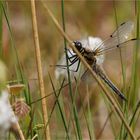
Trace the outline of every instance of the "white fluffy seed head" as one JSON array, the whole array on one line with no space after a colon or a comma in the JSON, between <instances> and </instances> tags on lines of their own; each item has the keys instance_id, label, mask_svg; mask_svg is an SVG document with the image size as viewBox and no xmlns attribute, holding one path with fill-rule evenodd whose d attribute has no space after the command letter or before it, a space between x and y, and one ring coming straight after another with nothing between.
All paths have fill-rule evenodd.
<instances>
[{"instance_id":1,"label":"white fluffy seed head","mask_svg":"<svg viewBox=\"0 0 140 140\"><path fill-rule=\"evenodd\" d=\"M15 123L17 120L13 113L11 106L9 103L9 95L7 91L2 91L2 93L0 99L0 130L5 131L7 131L13 123Z\"/></svg>"}]
</instances>

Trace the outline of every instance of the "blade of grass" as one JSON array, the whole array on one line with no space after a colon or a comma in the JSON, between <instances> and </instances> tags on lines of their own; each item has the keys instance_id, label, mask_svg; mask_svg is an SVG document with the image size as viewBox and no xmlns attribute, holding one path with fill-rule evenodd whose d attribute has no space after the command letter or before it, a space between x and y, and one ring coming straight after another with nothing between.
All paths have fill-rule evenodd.
<instances>
[{"instance_id":1,"label":"blade of grass","mask_svg":"<svg viewBox=\"0 0 140 140\"><path fill-rule=\"evenodd\" d=\"M35 108L34 108L32 109L31 110L30 114L31 118L28 128L27 132L26 133L26 138L28 138L31 132L31 138L33 133L32 130L33 132L32 126L34 118L35 110Z\"/></svg>"},{"instance_id":2,"label":"blade of grass","mask_svg":"<svg viewBox=\"0 0 140 140\"><path fill-rule=\"evenodd\" d=\"M135 64L134 62L135 67L134 65L135 69L134 70L134 90L133 94L134 92L133 97L133 103L134 103L136 99L136 95L138 94L138 85L137 87L138 83L138 68L139 64L138 59L138 54L139 48L138 44L136 44L135 51L135 55L133 56L135 56L134 60ZM136 37L139 38L140 38L139 31L140 31L139 27L139 23L140 9L140 1L136 1L137 13L137 22L136 33Z\"/></svg>"},{"instance_id":3,"label":"blade of grass","mask_svg":"<svg viewBox=\"0 0 140 140\"><path fill-rule=\"evenodd\" d=\"M70 114L69 119L68 119L68 130L70 133L71 131L74 132L75 135L74 135L74 138L72 137L73 139L78 139L77 135L76 128L75 128L74 121L73 121L73 110L70 103L68 102L69 109L70 111L69 111L69 114ZM73 125L71 126L71 125ZM72 126L74 126L72 127Z\"/></svg>"},{"instance_id":4,"label":"blade of grass","mask_svg":"<svg viewBox=\"0 0 140 140\"><path fill-rule=\"evenodd\" d=\"M82 132L80 124L80 118L79 118L77 109L76 105L76 101L78 90L78 83L76 77L75 78L76 83L75 81L76 85L74 93L73 97L74 96L73 98L72 107L74 107L74 112L75 110L74 114L75 112L74 117L76 125L77 132L78 134L78 140L80 138L81 140L82 138ZM79 137L79 136L80 136L81 137Z\"/></svg>"},{"instance_id":5,"label":"blade of grass","mask_svg":"<svg viewBox=\"0 0 140 140\"><path fill-rule=\"evenodd\" d=\"M9 31L11 44L12 52L14 57L15 65L16 76L18 80L17 81L18 83L21 82L25 85L27 85L27 83L23 75L23 73L20 62L19 63L19 59L16 47L14 42L12 28L11 30L11 25L9 19L9 15L8 10L6 10L5 6L6 8L6 2L1 2L1 6L6 20ZM26 101L28 102L28 98L27 100L29 94L27 90L29 88L26 86L27 88L24 89L24 93Z\"/></svg>"},{"instance_id":6,"label":"blade of grass","mask_svg":"<svg viewBox=\"0 0 140 140\"><path fill-rule=\"evenodd\" d=\"M70 113L69 114L70 114L69 121L68 121L68 129L70 129L71 128L71 130L74 130L74 133L75 133L75 139L78 139L78 136L77 136L77 129L75 124L74 121L77 121L77 120L75 120L75 117L73 122L73 106L75 106L75 108L76 108L76 104L75 105L76 97L77 97L77 87L78 87L78 83L76 83L75 91L73 91L74 92L74 95L73 95L74 97L73 97L73 104L71 105L71 103L69 103ZM79 116L78 116L79 115L76 109L76 115L78 117L78 124L80 124L80 122L79 122ZM74 126L72 128L70 127L70 125L72 121L72 125ZM76 78L75 78L76 81ZM70 131L70 130L69 130Z\"/></svg>"},{"instance_id":7,"label":"blade of grass","mask_svg":"<svg viewBox=\"0 0 140 140\"><path fill-rule=\"evenodd\" d=\"M67 125L66 120L63 114L64 112L62 110L61 106L59 102L59 99L58 98L61 92L62 86L63 88L64 80L63 81L60 89L58 95L57 95L55 91L56 91L51 77L49 73L49 78L51 82L51 83L54 93L56 100L55 105L54 103L54 108L56 103L58 104L56 105L58 105L61 116L64 126L67 136L67 139L70 139L69 134L68 128ZM53 108L52 111L54 110ZM52 113L51 111L51 113L50 116ZM50 117L49 116L49 118L50 118Z\"/></svg>"},{"instance_id":8,"label":"blade of grass","mask_svg":"<svg viewBox=\"0 0 140 140\"><path fill-rule=\"evenodd\" d=\"M121 70L123 82L123 93L127 92L126 91L126 76L125 69L126 69L124 64L123 63L122 53L120 47L119 50L120 60L121 66ZM113 5L115 17L115 20L117 28L118 28L118 24L117 11L116 7L115 0L113 0ZM123 123L123 121L121 126L119 139L122 139L122 135L123 136L125 132L125 128ZM123 104L123 109L126 117L128 117L128 113L126 108L126 104ZM120 42L119 33L120 32L117 32L118 40L118 44Z\"/></svg>"},{"instance_id":9,"label":"blade of grass","mask_svg":"<svg viewBox=\"0 0 140 140\"><path fill-rule=\"evenodd\" d=\"M2 14L3 13L6 20L10 35L10 39L12 48L14 51L13 52L15 53L14 57L15 55L15 59L14 59L16 63L16 66L15 67L17 76L17 78L19 73L21 77L22 73L20 68L20 65L17 53L14 43L12 32L9 20L8 14L5 7L6 3L7 2L0 1L1 7L2 12L3 10ZM21 138L21 140L25 140L23 133L18 122L17 121L16 126ZM18 69L19 67L19 71Z\"/></svg>"},{"instance_id":10,"label":"blade of grass","mask_svg":"<svg viewBox=\"0 0 140 140\"><path fill-rule=\"evenodd\" d=\"M126 88L126 75L125 70L126 69L124 64L123 66L123 61L122 52L120 48L119 47L119 51L120 59L121 67L123 82L123 91L125 94ZM117 29L118 28L118 24L117 11L116 7L115 0L113 0L113 4L115 19ZM117 32L118 40L118 45L120 41L119 35L119 32Z\"/></svg>"},{"instance_id":11,"label":"blade of grass","mask_svg":"<svg viewBox=\"0 0 140 140\"><path fill-rule=\"evenodd\" d=\"M33 35L35 46L36 64L37 62L37 70L39 82L39 85L41 97L44 97L45 95L45 90L43 77L42 68L41 56L40 49L39 40L38 33L37 22L36 15L35 0L31 0L30 3L31 1L31 5L32 21L33 31ZM46 129L46 127L47 121L48 123L48 118L47 113L48 115L46 100L44 99L42 99L42 104L43 114L43 118L45 129L45 139L49 140L51 139L50 135L50 131L49 126L48 124Z\"/></svg>"},{"instance_id":12,"label":"blade of grass","mask_svg":"<svg viewBox=\"0 0 140 140\"><path fill-rule=\"evenodd\" d=\"M35 104L36 103L42 100L43 99L48 97L54 94L54 92L52 92L47 95L43 97L33 101L28 104L29 105ZM65 86L68 86L69 83L68 83L66 84L61 88L67 87ZM59 91L61 89L57 89L55 92Z\"/></svg>"},{"instance_id":13,"label":"blade of grass","mask_svg":"<svg viewBox=\"0 0 140 140\"><path fill-rule=\"evenodd\" d=\"M67 33L66 35L64 31L63 33L63 30L58 22L50 10L44 2L44 1L41 0L42 3L47 12L51 18L53 22L61 34L61 35L65 37L70 46L78 56L81 61L88 69L91 73L94 78L97 82L104 92L106 96L114 108L116 112L120 118L122 120L132 139L136 139L135 135L134 134L128 124L123 115L123 114L118 107L116 103L112 97L108 92L105 87L101 81L97 76L90 66L89 65L85 60L83 56L81 56L81 55L75 47L72 42L67 35Z\"/></svg>"},{"instance_id":14,"label":"blade of grass","mask_svg":"<svg viewBox=\"0 0 140 140\"><path fill-rule=\"evenodd\" d=\"M2 2L0 0L0 58L2 58L3 51L2 46L3 40L2 42L3 32L3 13L2 6Z\"/></svg>"},{"instance_id":15,"label":"blade of grass","mask_svg":"<svg viewBox=\"0 0 140 140\"><path fill-rule=\"evenodd\" d=\"M138 73L139 65L138 58L139 46L137 41L135 48L134 47L133 58L133 64L132 71L131 84L132 82L131 86L132 84L130 91L131 104L129 105L131 106L133 111L133 115L130 121L129 125L132 126L133 131L134 130L136 126L136 119L134 119L135 116L139 107L139 103L136 105L138 93L138 88L139 90L138 86L139 84ZM140 39L138 38L140 38L139 31L140 33L139 24L140 8L140 1L135 1L135 7L136 19L137 23L136 30L136 38ZM124 136L124 140L125 139L128 137L127 132ZM139 118L139 115L138 116Z\"/></svg>"},{"instance_id":16,"label":"blade of grass","mask_svg":"<svg viewBox=\"0 0 140 140\"><path fill-rule=\"evenodd\" d=\"M83 102L81 98L82 96L78 88L78 87L80 80L81 77L78 77L78 81L76 77L74 77L75 79L76 87L74 95L74 100L76 100L77 92L78 94L80 99L81 105L80 111L78 112L79 114L79 120L81 120L81 116L84 115L84 116L86 123L88 131L89 137L91 139L95 139L95 136L93 136L93 127L91 127L92 125L92 119L88 119L90 118L91 112L89 105L88 108L88 115L86 115L86 111L84 109L86 105L85 101L86 103L87 101L87 97L89 100L88 96L89 98L88 94ZM89 118L87 118L88 116Z\"/></svg>"},{"instance_id":17,"label":"blade of grass","mask_svg":"<svg viewBox=\"0 0 140 140\"><path fill-rule=\"evenodd\" d=\"M138 58L139 46L137 42L135 48L134 46L133 61L132 74L131 83L132 87L131 85L130 93L128 93L132 96L130 97L131 99L131 103L132 101L131 105L135 105L136 102L135 102L137 98L138 92L138 73L139 63ZM136 19L137 17L136 22L137 22L136 31L136 38L140 39L138 38L140 38L139 31L140 31L139 28L139 24L140 8L140 1L138 1L136 0L135 3ZM135 107L136 106L132 106L132 107L132 109L134 109L133 107Z\"/></svg>"},{"instance_id":18,"label":"blade of grass","mask_svg":"<svg viewBox=\"0 0 140 140\"><path fill-rule=\"evenodd\" d=\"M88 96L87 94L88 98L87 108L87 112L86 114L85 106L85 102L82 101L80 92L78 91L80 99L81 104L82 108L81 106L82 112L84 115L84 116L86 123L87 127L90 140L94 140L95 139L94 128L92 124L93 124L93 119L91 118L94 118L90 115L93 114L91 112L89 98L90 100L88 90L87 88L87 92ZM82 115L81 112L80 114Z\"/></svg>"},{"instance_id":19,"label":"blade of grass","mask_svg":"<svg viewBox=\"0 0 140 140\"><path fill-rule=\"evenodd\" d=\"M118 138L118 134L116 130L115 121L117 120L118 116L113 107L111 107L113 106L109 104L107 100L107 99L104 94L100 94L103 96L104 102L107 108L108 112L108 115L110 111L111 113L113 110L113 113L111 117L110 118L110 123L113 134L116 139ZM121 122L117 122L117 124L119 123Z\"/></svg>"},{"instance_id":20,"label":"blade of grass","mask_svg":"<svg viewBox=\"0 0 140 140\"><path fill-rule=\"evenodd\" d=\"M1 2L2 7L5 19L6 19L7 24L9 31L10 36L10 40L12 51L14 58L16 75L18 80L23 79L22 74L21 66L19 60L18 54L16 48L13 37L13 33L11 28L11 24L10 23L8 10L6 10L6 5L5 7L6 3L4 0L3 2Z\"/></svg>"},{"instance_id":21,"label":"blade of grass","mask_svg":"<svg viewBox=\"0 0 140 140\"><path fill-rule=\"evenodd\" d=\"M73 99L72 90L71 82L70 73L68 65L68 57L66 43L66 39L64 36L64 40L65 52L66 59L67 69L68 78L69 86L69 92L71 99L73 110L74 117L77 131L78 137L79 140L83 139L82 138L80 126L78 119L78 115L76 107ZM61 0L61 4L62 14L62 18L63 30L65 33L65 23L64 8L64 0Z\"/></svg>"},{"instance_id":22,"label":"blade of grass","mask_svg":"<svg viewBox=\"0 0 140 140\"><path fill-rule=\"evenodd\" d=\"M104 130L106 125L110 118L113 113L113 109L108 115L102 128L99 133L98 132L97 139L99 139L100 138Z\"/></svg>"},{"instance_id":23,"label":"blade of grass","mask_svg":"<svg viewBox=\"0 0 140 140\"><path fill-rule=\"evenodd\" d=\"M137 113L140 106L140 101L139 101L136 106L135 109L135 110L132 117L131 118L129 125L131 126L134 121L134 119L136 115L136 113ZM123 139L125 140L127 137L128 136L127 133L125 134Z\"/></svg>"}]
</instances>

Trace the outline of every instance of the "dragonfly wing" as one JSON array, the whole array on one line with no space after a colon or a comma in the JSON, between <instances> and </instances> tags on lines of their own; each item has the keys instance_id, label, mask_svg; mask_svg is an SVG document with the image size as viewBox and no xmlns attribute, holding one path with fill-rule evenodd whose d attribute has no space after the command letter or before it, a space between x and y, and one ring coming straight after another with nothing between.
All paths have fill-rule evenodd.
<instances>
[{"instance_id":1,"label":"dragonfly wing","mask_svg":"<svg viewBox=\"0 0 140 140\"><path fill-rule=\"evenodd\" d=\"M133 61L135 48L138 42L138 46L140 46L140 41L138 40L133 40L120 44L117 48L113 46L110 50L105 50L107 51L102 52L105 56L105 60L103 64L103 67L106 73L110 76L111 80L115 80L118 85L122 85L123 83L124 82L126 82L126 87L129 88L127 87L131 86L130 80L132 76L131 74L132 74ZM123 80L123 76L125 77L125 81L124 81ZM98 57L101 55L97 56ZM117 77L117 81L116 79Z\"/></svg>"},{"instance_id":2,"label":"dragonfly wing","mask_svg":"<svg viewBox=\"0 0 140 140\"><path fill-rule=\"evenodd\" d=\"M130 35L134 28L134 23L132 21L129 21L122 23L112 34L110 37L120 37L120 39L126 41L124 40L128 39L129 35Z\"/></svg>"},{"instance_id":3,"label":"dragonfly wing","mask_svg":"<svg viewBox=\"0 0 140 140\"><path fill-rule=\"evenodd\" d=\"M121 43L118 43L117 40L113 39L107 42L106 41L104 45L109 47L106 47L100 50L97 55L102 55L103 54L112 52L112 50L117 50L121 49L125 47L125 48L130 46L134 46L133 47L137 45L139 46L140 44L140 39L133 38L135 39L131 39Z\"/></svg>"},{"instance_id":4,"label":"dragonfly wing","mask_svg":"<svg viewBox=\"0 0 140 140\"><path fill-rule=\"evenodd\" d=\"M91 74L91 73L88 69L82 74L81 79L81 80L87 84L92 84L95 80Z\"/></svg>"},{"instance_id":5,"label":"dragonfly wing","mask_svg":"<svg viewBox=\"0 0 140 140\"><path fill-rule=\"evenodd\" d=\"M123 23L111 34L109 38L104 41L102 42L104 43L99 44L98 48L102 51L105 50L107 50L114 47L116 48L118 45L127 41L130 34L132 33L134 26L133 22L129 21L124 23Z\"/></svg>"}]
</instances>

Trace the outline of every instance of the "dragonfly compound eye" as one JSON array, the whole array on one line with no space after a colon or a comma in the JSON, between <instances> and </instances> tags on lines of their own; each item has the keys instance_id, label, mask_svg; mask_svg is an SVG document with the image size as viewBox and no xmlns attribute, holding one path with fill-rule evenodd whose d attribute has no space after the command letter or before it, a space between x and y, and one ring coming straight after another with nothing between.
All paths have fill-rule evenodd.
<instances>
[{"instance_id":1,"label":"dragonfly compound eye","mask_svg":"<svg viewBox=\"0 0 140 140\"><path fill-rule=\"evenodd\" d=\"M81 51L82 47L82 46L81 42L77 41L74 41L74 44L78 51Z\"/></svg>"}]
</instances>

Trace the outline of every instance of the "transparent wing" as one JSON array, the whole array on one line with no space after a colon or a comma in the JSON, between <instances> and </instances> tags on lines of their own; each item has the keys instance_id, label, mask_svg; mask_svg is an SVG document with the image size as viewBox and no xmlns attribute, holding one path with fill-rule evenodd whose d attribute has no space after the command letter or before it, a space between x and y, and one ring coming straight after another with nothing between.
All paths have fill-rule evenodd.
<instances>
[{"instance_id":1,"label":"transparent wing","mask_svg":"<svg viewBox=\"0 0 140 140\"><path fill-rule=\"evenodd\" d=\"M94 83L95 81L95 80L92 76L92 75L88 69L82 74L81 79L81 80L88 84Z\"/></svg>"},{"instance_id":2,"label":"transparent wing","mask_svg":"<svg viewBox=\"0 0 140 140\"><path fill-rule=\"evenodd\" d=\"M132 39L131 39L121 43L113 42L112 44L110 41L110 45L111 47L104 48L99 50L97 54L98 55L96 56L101 55L108 53L113 50L118 50L120 48L128 46L135 46L137 45L135 44L140 45L140 40L135 38L134 38Z\"/></svg>"},{"instance_id":3,"label":"transparent wing","mask_svg":"<svg viewBox=\"0 0 140 140\"><path fill-rule=\"evenodd\" d=\"M133 30L134 26L134 23L130 21L122 23L112 34L111 34L109 38L102 43L98 45L97 49L102 52L106 52L104 51L114 49L116 48L121 44L127 41L129 36Z\"/></svg>"},{"instance_id":4,"label":"transparent wing","mask_svg":"<svg viewBox=\"0 0 140 140\"><path fill-rule=\"evenodd\" d=\"M125 39L124 40L128 39L128 37L134 28L134 23L131 21L127 21L129 22L125 22L120 25L112 34L110 37L114 37L118 36L122 39L121 40Z\"/></svg>"}]
</instances>

